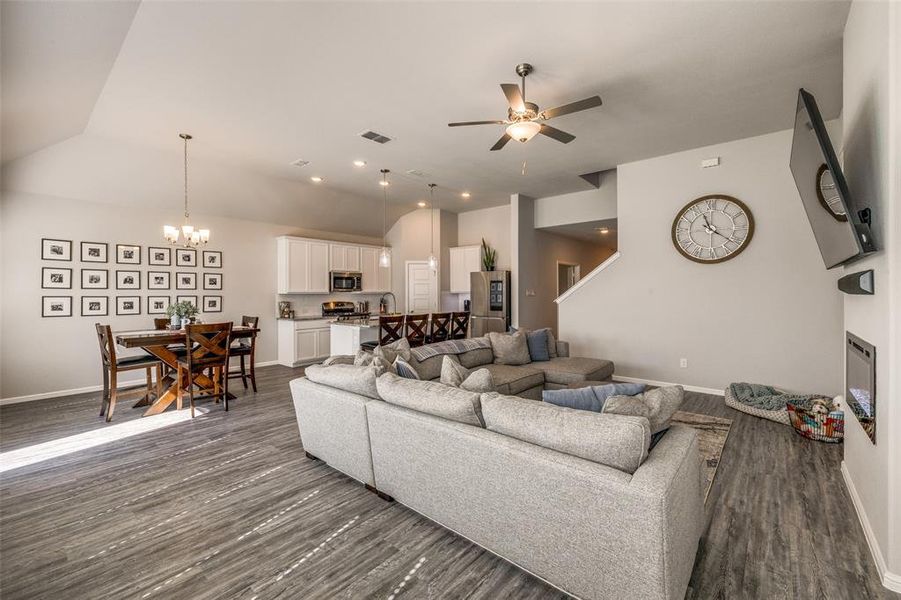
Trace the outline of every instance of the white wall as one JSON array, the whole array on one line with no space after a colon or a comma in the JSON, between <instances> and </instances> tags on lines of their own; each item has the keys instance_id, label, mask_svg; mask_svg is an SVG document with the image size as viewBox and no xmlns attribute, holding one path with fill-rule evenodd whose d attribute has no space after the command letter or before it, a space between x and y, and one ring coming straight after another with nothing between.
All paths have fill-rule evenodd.
<instances>
[{"instance_id":1,"label":"white wall","mask_svg":"<svg viewBox=\"0 0 901 600\"><path fill-rule=\"evenodd\" d=\"M600 186L596 189L536 199L535 204L535 226L540 228L602 220L613 219L617 218L617 171L613 169L600 174Z\"/></svg>"},{"instance_id":2,"label":"white wall","mask_svg":"<svg viewBox=\"0 0 901 600\"><path fill-rule=\"evenodd\" d=\"M511 250L511 208L509 204L495 207L464 212L458 214L458 246L480 244L483 237L492 248L497 249L497 270L510 270L513 264Z\"/></svg>"},{"instance_id":3,"label":"white wall","mask_svg":"<svg viewBox=\"0 0 901 600\"><path fill-rule=\"evenodd\" d=\"M161 225L174 221L172 211L134 207L118 207L107 204L5 191L0 206L2 311L0 349L0 397L8 398L95 386L101 383L99 352L93 327L94 322L109 323L114 330L151 328L153 316L146 313L147 295L223 295L223 312L200 316L205 320L239 320L243 314L261 316L257 360L262 363L276 359L276 235L291 234L364 243L379 243L371 238L311 231L283 224L277 225L197 214L195 219L208 225L212 232L209 250L223 250L223 291L203 291L200 275L196 291L147 291L145 271L154 270L204 272L200 269L171 268L147 266L147 246L162 246ZM73 240L73 261L64 263L40 260L41 237ZM73 290L41 290L41 266L73 268ZM73 295L73 316L69 318L41 318L41 295ZM79 241L110 242L110 263L79 263ZM80 291L80 268L108 268L110 275L111 289ZM80 317L80 299L82 295L110 296L109 317ZM142 266L116 265L114 255L116 242L142 245ZM141 297L141 316L115 316L114 298L118 295L137 295ZM141 289L134 291L115 290L115 269L141 270Z\"/></svg>"},{"instance_id":4,"label":"white wall","mask_svg":"<svg viewBox=\"0 0 901 600\"><path fill-rule=\"evenodd\" d=\"M898 55L898 37L901 33L901 8L896 4L857 1L852 4L844 31L843 134L844 139L843 166L850 190L858 203L873 209L873 235L879 251L866 259L845 267L846 273L872 268L875 272L875 296L844 296L844 323L846 329L875 345L877 358L876 445L872 444L852 414L847 411L844 448L844 468L854 497L860 500L858 507L880 573L892 580L894 589L901 591L901 417L899 369L901 358L899 323L901 307L901 261L899 223L901 219L901 196L898 189L899 149L898 106L901 96L898 81L901 59ZM892 42L895 54L889 59Z\"/></svg>"},{"instance_id":5,"label":"white wall","mask_svg":"<svg viewBox=\"0 0 901 600\"><path fill-rule=\"evenodd\" d=\"M842 388L841 297L834 284L839 273L825 271L788 167L791 131L783 131L618 166L618 239L621 258L562 302L559 307L560 337L573 343L573 353L612 359L619 375L720 389L737 380L766 383L800 391L839 394ZM739 256L722 264L702 265L685 259L672 247L671 226L675 214L692 199L715 192L736 196L750 207L757 225L751 245ZM722 157L721 167L701 170L700 160L712 156ZM688 369L679 368L679 360L688 358Z\"/></svg>"}]
</instances>

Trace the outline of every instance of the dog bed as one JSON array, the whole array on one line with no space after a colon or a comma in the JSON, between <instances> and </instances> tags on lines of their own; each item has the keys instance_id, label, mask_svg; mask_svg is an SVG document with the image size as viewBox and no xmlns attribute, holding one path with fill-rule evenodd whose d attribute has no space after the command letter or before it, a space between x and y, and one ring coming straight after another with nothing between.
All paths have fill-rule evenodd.
<instances>
[{"instance_id":1,"label":"dog bed","mask_svg":"<svg viewBox=\"0 0 901 600\"><path fill-rule=\"evenodd\" d=\"M766 419L789 426L791 425L789 414L787 409L773 410L767 410L754 407L745 404L741 402L731 393L731 386L725 389L725 404L731 408L750 415ZM784 390L777 390L781 392Z\"/></svg>"}]
</instances>

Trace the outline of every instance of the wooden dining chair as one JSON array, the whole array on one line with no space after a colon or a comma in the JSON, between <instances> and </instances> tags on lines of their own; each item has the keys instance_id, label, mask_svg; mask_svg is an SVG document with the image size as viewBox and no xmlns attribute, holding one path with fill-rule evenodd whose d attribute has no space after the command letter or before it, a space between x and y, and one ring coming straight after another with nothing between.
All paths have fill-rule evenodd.
<instances>
[{"instance_id":1,"label":"wooden dining chair","mask_svg":"<svg viewBox=\"0 0 901 600\"><path fill-rule=\"evenodd\" d=\"M116 346L110 326L96 323L95 327L100 348L103 374L103 392L100 416L105 416L105 421L110 422L118 399L129 395L142 394L146 396L149 402L149 396L154 393L159 397L162 392L161 384L162 380L162 362L157 358L150 355L118 358L116 354ZM118 389L118 373L132 370L144 369L146 373L146 387L120 391ZM152 372L156 369L156 382L155 389L152 380Z\"/></svg>"},{"instance_id":2,"label":"wooden dining chair","mask_svg":"<svg viewBox=\"0 0 901 600\"><path fill-rule=\"evenodd\" d=\"M244 337L233 340L230 346L230 357L240 357L240 371L235 371L227 370L227 378L241 378L244 388L247 389L247 378L250 378L254 393L258 392L255 377L255 354L256 332L249 337ZM247 316L242 316L242 326L249 327L255 329L258 327L259 317ZM245 356L249 362L249 376L246 370Z\"/></svg>"},{"instance_id":3,"label":"wooden dining chair","mask_svg":"<svg viewBox=\"0 0 901 600\"><path fill-rule=\"evenodd\" d=\"M169 318L162 317L164 318L153 318L154 326L154 330L168 330L171 322Z\"/></svg>"},{"instance_id":4,"label":"wooden dining chair","mask_svg":"<svg viewBox=\"0 0 901 600\"><path fill-rule=\"evenodd\" d=\"M468 330L470 314L469 312L453 312L451 318L451 328L450 339L465 339L468 334Z\"/></svg>"},{"instance_id":5,"label":"wooden dining chair","mask_svg":"<svg viewBox=\"0 0 901 600\"><path fill-rule=\"evenodd\" d=\"M192 348L185 356L178 359L177 385L177 408L181 409L186 386L190 400L191 416L194 417L195 400L199 398L214 398L223 400L225 410L228 411L228 377L224 376L228 368L232 322L186 325L186 341ZM213 385L209 387L201 387L200 392L202 396L196 397L194 391L195 379L199 374ZM203 370L212 369L213 377L209 378L203 375Z\"/></svg>"},{"instance_id":6,"label":"wooden dining chair","mask_svg":"<svg viewBox=\"0 0 901 600\"><path fill-rule=\"evenodd\" d=\"M405 335L411 347L421 346L425 343L429 318L429 314L412 314L406 316L405 325Z\"/></svg>"},{"instance_id":7,"label":"wooden dining chair","mask_svg":"<svg viewBox=\"0 0 901 600\"><path fill-rule=\"evenodd\" d=\"M452 313L448 312L442 313L432 313L428 330L427 342L431 343L443 341L450 339L451 331L451 321Z\"/></svg>"},{"instance_id":8,"label":"wooden dining chair","mask_svg":"<svg viewBox=\"0 0 901 600\"><path fill-rule=\"evenodd\" d=\"M398 316L379 316L379 345L385 345L403 338L403 330L405 319L403 314Z\"/></svg>"}]
</instances>

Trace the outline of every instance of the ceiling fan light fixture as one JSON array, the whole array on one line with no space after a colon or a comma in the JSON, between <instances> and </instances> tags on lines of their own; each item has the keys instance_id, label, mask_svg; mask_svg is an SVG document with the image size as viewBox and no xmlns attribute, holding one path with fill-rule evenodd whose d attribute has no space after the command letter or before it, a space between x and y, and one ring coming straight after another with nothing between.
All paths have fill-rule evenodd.
<instances>
[{"instance_id":1,"label":"ceiling fan light fixture","mask_svg":"<svg viewBox=\"0 0 901 600\"><path fill-rule=\"evenodd\" d=\"M509 125L506 129L506 133L513 139L523 143L527 142L540 132L542 126L538 123L533 121L521 121Z\"/></svg>"}]
</instances>

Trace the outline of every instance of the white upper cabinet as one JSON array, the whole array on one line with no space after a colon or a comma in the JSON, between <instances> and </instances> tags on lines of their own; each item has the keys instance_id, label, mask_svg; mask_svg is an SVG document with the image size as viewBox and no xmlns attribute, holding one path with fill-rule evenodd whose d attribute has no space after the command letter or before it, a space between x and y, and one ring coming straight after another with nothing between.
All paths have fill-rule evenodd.
<instances>
[{"instance_id":1,"label":"white upper cabinet","mask_svg":"<svg viewBox=\"0 0 901 600\"><path fill-rule=\"evenodd\" d=\"M329 263L331 271L338 271L361 272L361 247L355 245L331 243L329 246Z\"/></svg>"},{"instance_id":2,"label":"white upper cabinet","mask_svg":"<svg viewBox=\"0 0 901 600\"><path fill-rule=\"evenodd\" d=\"M366 247L361 247L361 260L362 286L363 292L381 292L390 291L391 287L391 271L390 267L385 268L379 265L380 248Z\"/></svg>"},{"instance_id":3,"label":"white upper cabinet","mask_svg":"<svg viewBox=\"0 0 901 600\"><path fill-rule=\"evenodd\" d=\"M450 248L450 293L470 293L470 273L480 271L481 269L481 247L477 245Z\"/></svg>"},{"instance_id":4,"label":"white upper cabinet","mask_svg":"<svg viewBox=\"0 0 901 600\"><path fill-rule=\"evenodd\" d=\"M280 237L277 241L278 271L278 293L286 294L291 293L329 293L328 243L322 241L288 237Z\"/></svg>"}]
</instances>

